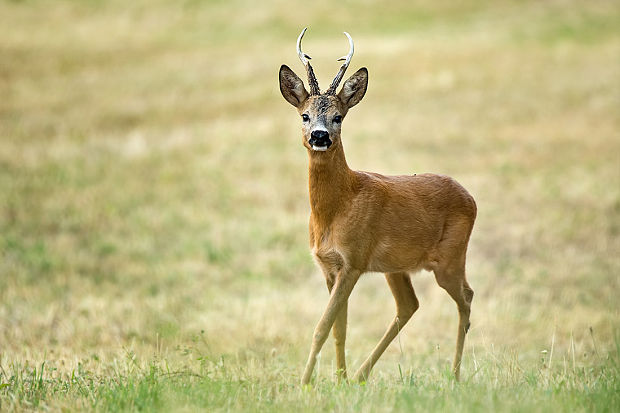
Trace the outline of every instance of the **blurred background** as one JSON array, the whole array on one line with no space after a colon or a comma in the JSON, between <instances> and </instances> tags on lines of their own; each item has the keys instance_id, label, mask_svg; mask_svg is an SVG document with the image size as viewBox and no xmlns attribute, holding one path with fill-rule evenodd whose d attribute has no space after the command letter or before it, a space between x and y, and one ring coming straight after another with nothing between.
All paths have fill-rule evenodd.
<instances>
[{"instance_id":1,"label":"blurred background","mask_svg":"<svg viewBox=\"0 0 620 413\"><path fill-rule=\"evenodd\" d=\"M4 363L48 360L59 369L71 369L78 361L95 367L131 351L141 358L175 357L177 349L199 344L210 355L229 355L240 364L259 366L259 361L273 356L289 374L299 374L309 348L313 328L329 297L308 249L307 153L301 144L300 120L294 109L281 97L277 83L279 65L286 64L307 80L294 48L300 29L309 27L304 43L323 89L330 83L348 46L343 30L353 35L356 52L348 75L364 65L370 72L368 93L343 124L343 140L350 167L393 175L431 172L451 175L471 192L479 207L468 255L468 279L475 292L471 329L465 349L464 372L471 375L476 358L508 357L537 366L553 350L558 358L585 366L614 347L620 319L620 9L615 1L343 1L336 2L244 1L0 1L0 360ZM422 307L376 366L376 375L397 376L400 364L405 370L446 369L452 356L457 324L456 306L428 272L412 279ZM394 302L382 275L368 274L361 279L350 300L347 360L354 370L371 350L394 315ZM324 348L320 375L330 378L334 361L331 339Z\"/></svg>"}]
</instances>

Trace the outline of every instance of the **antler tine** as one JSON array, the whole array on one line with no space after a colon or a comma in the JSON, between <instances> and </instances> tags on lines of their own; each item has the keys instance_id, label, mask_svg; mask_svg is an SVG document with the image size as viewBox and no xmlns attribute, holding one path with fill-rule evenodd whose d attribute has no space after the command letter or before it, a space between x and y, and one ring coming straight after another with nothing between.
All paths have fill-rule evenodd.
<instances>
[{"instance_id":1,"label":"antler tine","mask_svg":"<svg viewBox=\"0 0 620 413\"><path fill-rule=\"evenodd\" d=\"M297 52L300 59L306 68L308 76L308 80L310 89L310 95L319 95L320 91L318 83L312 67L309 62L310 56L302 52L301 46L301 42L304 35L307 29L307 27L302 30L297 40Z\"/></svg>"},{"instance_id":2,"label":"antler tine","mask_svg":"<svg viewBox=\"0 0 620 413\"><path fill-rule=\"evenodd\" d=\"M329 94L335 95L336 90L344 75L349 65L351 60L354 53L354 45L353 41L351 37L348 32L343 32L348 39L350 48L348 55L342 57L337 60L340 61L345 61L341 66L337 74L326 93Z\"/></svg>"}]
</instances>

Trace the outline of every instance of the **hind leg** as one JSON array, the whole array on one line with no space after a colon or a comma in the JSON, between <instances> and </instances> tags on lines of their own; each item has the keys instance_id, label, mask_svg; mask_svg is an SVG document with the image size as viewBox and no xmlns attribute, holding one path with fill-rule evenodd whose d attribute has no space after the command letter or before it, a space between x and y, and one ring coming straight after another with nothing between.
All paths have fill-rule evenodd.
<instances>
[{"instance_id":1,"label":"hind leg","mask_svg":"<svg viewBox=\"0 0 620 413\"><path fill-rule=\"evenodd\" d=\"M468 284L465 277L465 257L463 253L463 256L444 267L434 270L436 279L439 285L444 288L457 304L459 315L459 322L457 336L456 349L452 369L456 379L458 381L460 377L460 368L465 338L470 325L470 308L474 293Z\"/></svg>"}]
</instances>

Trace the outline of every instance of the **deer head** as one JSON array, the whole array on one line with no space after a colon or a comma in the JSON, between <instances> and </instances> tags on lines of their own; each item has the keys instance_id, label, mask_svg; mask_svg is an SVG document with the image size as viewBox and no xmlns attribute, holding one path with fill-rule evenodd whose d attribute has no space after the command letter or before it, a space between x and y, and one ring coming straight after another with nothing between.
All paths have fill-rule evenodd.
<instances>
[{"instance_id":1,"label":"deer head","mask_svg":"<svg viewBox=\"0 0 620 413\"><path fill-rule=\"evenodd\" d=\"M336 91L348 67L354 51L353 41L349 34L344 32L349 40L350 48L349 54L339 59L344 61L337 74L327 91L323 93L320 92L319 85L309 61L310 57L301 51L301 42L307 28L304 28L298 38L297 43L297 52L300 59L306 68L310 92L307 91L301 79L286 65L281 66L279 74L280 89L285 100L296 107L302 119L303 144L309 151L324 152L332 150L340 144L341 124L349 109L361 101L366 92L368 80L368 73L366 68L361 68L346 81L338 94Z\"/></svg>"}]
</instances>

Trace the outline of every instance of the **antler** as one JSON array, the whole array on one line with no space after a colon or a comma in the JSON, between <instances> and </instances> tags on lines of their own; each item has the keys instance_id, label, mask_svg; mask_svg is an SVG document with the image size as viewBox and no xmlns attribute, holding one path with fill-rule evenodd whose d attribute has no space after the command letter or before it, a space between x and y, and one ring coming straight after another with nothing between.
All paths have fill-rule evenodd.
<instances>
[{"instance_id":1,"label":"antler","mask_svg":"<svg viewBox=\"0 0 620 413\"><path fill-rule=\"evenodd\" d=\"M307 29L307 27L302 30L302 31L297 40L297 52L300 59L306 68L308 76L308 80L310 89L310 95L319 95L320 93L319 85L315 75L312 67L309 62L310 56L302 52L301 47L301 42L304 35Z\"/></svg>"},{"instance_id":2,"label":"antler","mask_svg":"<svg viewBox=\"0 0 620 413\"><path fill-rule=\"evenodd\" d=\"M345 61L340 68L337 74L326 93L327 94L334 95L336 94L336 90L344 75L349 65L354 52L354 45L353 41L351 37L347 32L343 32L349 40L349 45L350 47L349 54L338 59L338 61L344 60Z\"/></svg>"}]
</instances>

